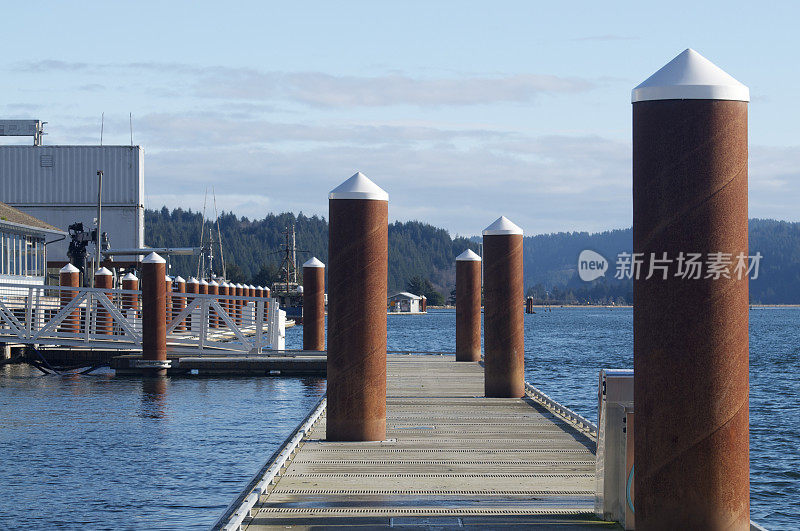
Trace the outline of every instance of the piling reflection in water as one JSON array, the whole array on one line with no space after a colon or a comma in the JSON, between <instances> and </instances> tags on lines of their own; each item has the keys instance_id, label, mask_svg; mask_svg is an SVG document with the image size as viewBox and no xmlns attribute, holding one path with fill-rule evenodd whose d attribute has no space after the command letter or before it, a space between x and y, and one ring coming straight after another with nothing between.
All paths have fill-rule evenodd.
<instances>
[{"instance_id":1,"label":"piling reflection in water","mask_svg":"<svg viewBox=\"0 0 800 531\"><path fill-rule=\"evenodd\" d=\"M168 378L161 376L156 376L152 377L143 377L141 381L142 390L141 411L140 416L144 418L159 419L167 418L166 411L166 395L168 382Z\"/></svg>"}]
</instances>

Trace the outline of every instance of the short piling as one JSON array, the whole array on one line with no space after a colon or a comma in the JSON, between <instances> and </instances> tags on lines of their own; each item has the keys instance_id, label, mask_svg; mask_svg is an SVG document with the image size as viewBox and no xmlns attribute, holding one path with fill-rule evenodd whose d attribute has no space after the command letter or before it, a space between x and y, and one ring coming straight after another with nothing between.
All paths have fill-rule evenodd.
<instances>
[{"instance_id":1,"label":"short piling","mask_svg":"<svg viewBox=\"0 0 800 531\"><path fill-rule=\"evenodd\" d=\"M165 317L165 321L168 327L172 319L172 283L173 279L169 275L165 275L165 302L166 308Z\"/></svg>"},{"instance_id":2,"label":"short piling","mask_svg":"<svg viewBox=\"0 0 800 531\"><path fill-rule=\"evenodd\" d=\"M113 335L113 319L109 311L101 304L97 303L96 328L96 333L100 335ZM95 282L95 287L101 289L109 290L113 289L113 273L104 266L96 271L94 276ZM105 294L113 306L113 295L111 291L107 291Z\"/></svg>"},{"instance_id":3,"label":"short piling","mask_svg":"<svg viewBox=\"0 0 800 531\"><path fill-rule=\"evenodd\" d=\"M633 251L643 262L639 276L634 273L634 386L636 419L635 442L635 513L637 529L749 529L748 274L735 271L737 264L748 265L748 89L698 53L688 49L633 90ZM687 266L680 261L697 252L704 267L699 277L687 273ZM717 255L726 273L715 278L708 265ZM653 258L667 268L650 273Z\"/></svg>"},{"instance_id":4,"label":"short piling","mask_svg":"<svg viewBox=\"0 0 800 531\"><path fill-rule=\"evenodd\" d=\"M194 277L190 277L186 284L186 293L190 294L199 295L199 281ZM192 317L192 313L196 313L193 311L186 316L185 323L187 331L193 331L195 327L199 331L199 323L193 323ZM187 297L186 300L187 306L197 299L197 297Z\"/></svg>"},{"instance_id":5,"label":"short piling","mask_svg":"<svg viewBox=\"0 0 800 531\"><path fill-rule=\"evenodd\" d=\"M161 375L166 374L166 301L165 278L166 264L164 259L155 253L149 253L142 262L142 361L151 362L143 367L146 374Z\"/></svg>"},{"instance_id":6,"label":"short piling","mask_svg":"<svg viewBox=\"0 0 800 531\"><path fill-rule=\"evenodd\" d=\"M219 284L213 279L208 282L207 293L213 296L214 301L219 301ZM209 310L209 327L214 329L219 328L220 324L220 320L217 313L215 309L211 308Z\"/></svg>"},{"instance_id":7,"label":"short piling","mask_svg":"<svg viewBox=\"0 0 800 531\"><path fill-rule=\"evenodd\" d=\"M139 301L139 293L126 293L122 295L122 309L132 317L136 317L140 308ZM122 290L135 291L139 290L139 278L132 272L130 272L122 278Z\"/></svg>"},{"instance_id":8,"label":"short piling","mask_svg":"<svg viewBox=\"0 0 800 531\"><path fill-rule=\"evenodd\" d=\"M523 230L502 215L483 232L484 300L484 338L485 396L499 398L518 398L524 396L524 313L522 304L524 300L523 277Z\"/></svg>"},{"instance_id":9,"label":"short piling","mask_svg":"<svg viewBox=\"0 0 800 531\"><path fill-rule=\"evenodd\" d=\"M456 361L478 362L481 358L481 257L468 248L456 258Z\"/></svg>"},{"instance_id":10,"label":"short piling","mask_svg":"<svg viewBox=\"0 0 800 531\"><path fill-rule=\"evenodd\" d=\"M326 435L329 441L380 441L386 439L386 333L387 315L386 308L388 261L388 194L359 172L329 193L329 304L327 373L328 383L328 405Z\"/></svg>"},{"instance_id":11,"label":"short piling","mask_svg":"<svg viewBox=\"0 0 800 531\"><path fill-rule=\"evenodd\" d=\"M174 296L173 303L173 319L184 310L187 304L185 296ZM186 281L181 276L177 276L173 281L174 287L174 293L179 294L186 294ZM181 320L173 330L181 332L186 330L185 320Z\"/></svg>"},{"instance_id":12,"label":"short piling","mask_svg":"<svg viewBox=\"0 0 800 531\"><path fill-rule=\"evenodd\" d=\"M325 265L315 257L303 263L303 349L313 351L325 351L325 310L324 306L325 274Z\"/></svg>"}]
</instances>

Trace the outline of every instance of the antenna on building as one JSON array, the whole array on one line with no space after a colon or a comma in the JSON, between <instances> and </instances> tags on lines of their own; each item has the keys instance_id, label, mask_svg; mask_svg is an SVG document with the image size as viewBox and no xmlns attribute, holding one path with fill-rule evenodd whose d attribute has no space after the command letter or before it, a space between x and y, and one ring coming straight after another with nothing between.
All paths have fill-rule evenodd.
<instances>
[{"instance_id":1,"label":"antenna on building","mask_svg":"<svg viewBox=\"0 0 800 531\"><path fill-rule=\"evenodd\" d=\"M130 132L131 146L132 148L133 146L133 137L132 118L132 113L129 113Z\"/></svg>"},{"instance_id":2,"label":"antenna on building","mask_svg":"<svg viewBox=\"0 0 800 531\"><path fill-rule=\"evenodd\" d=\"M100 142L100 146L104 145L103 144L103 140L104 120L104 113L105 112L101 113L101 129Z\"/></svg>"}]
</instances>

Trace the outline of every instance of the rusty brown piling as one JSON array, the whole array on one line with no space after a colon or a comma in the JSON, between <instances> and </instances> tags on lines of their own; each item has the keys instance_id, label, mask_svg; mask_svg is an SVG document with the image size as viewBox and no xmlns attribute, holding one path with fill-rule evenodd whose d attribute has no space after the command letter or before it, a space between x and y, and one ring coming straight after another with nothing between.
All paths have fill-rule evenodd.
<instances>
[{"instance_id":1,"label":"rusty brown piling","mask_svg":"<svg viewBox=\"0 0 800 531\"><path fill-rule=\"evenodd\" d=\"M325 347L325 309L324 304L325 278L325 265L315 257L303 263L303 350L324 351Z\"/></svg>"},{"instance_id":2,"label":"rusty brown piling","mask_svg":"<svg viewBox=\"0 0 800 531\"><path fill-rule=\"evenodd\" d=\"M468 248L456 258L456 361L478 362L481 358L481 257Z\"/></svg>"},{"instance_id":3,"label":"rusty brown piling","mask_svg":"<svg viewBox=\"0 0 800 531\"><path fill-rule=\"evenodd\" d=\"M166 292L165 288L166 266L165 260L156 253L149 253L142 262L142 354L143 366L145 373L160 375L166 374L167 361L166 340Z\"/></svg>"},{"instance_id":4,"label":"rusty brown piling","mask_svg":"<svg viewBox=\"0 0 800 531\"><path fill-rule=\"evenodd\" d=\"M737 256L748 256L748 89L693 50L685 51L633 90L633 249L643 261L641 274L634 281L635 498L636 529L749 529L748 278L736 276ZM726 274L716 278L705 268L697 279L680 259L699 252L701 264L710 262L716 254L731 262ZM667 269L649 275L651 260L667 258Z\"/></svg>"},{"instance_id":5,"label":"rusty brown piling","mask_svg":"<svg viewBox=\"0 0 800 531\"><path fill-rule=\"evenodd\" d=\"M185 309L187 304L185 296L174 296L173 303L173 319ZM180 275L173 280L174 289L174 293L179 294L186 294L186 281ZM174 330L179 332L186 331L185 320L181 320L175 328Z\"/></svg>"},{"instance_id":6,"label":"rusty brown piling","mask_svg":"<svg viewBox=\"0 0 800 531\"><path fill-rule=\"evenodd\" d=\"M172 289L173 291L172 285L173 279L169 275L165 275L165 285L164 289L165 293L165 302L166 308L165 317L165 321L168 327L172 319Z\"/></svg>"},{"instance_id":7,"label":"rusty brown piling","mask_svg":"<svg viewBox=\"0 0 800 531\"><path fill-rule=\"evenodd\" d=\"M207 290L208 294L213 296L213 300L219 302L219 284L213 279L208 282L208 286ZM216 310L210 307L209 312L209 328L219 328L220 324L220 319Z\"/></svg>"},{"instance_id":8,"label":"rusty brown piling","mask_svg":"<svg viewBox=\"0 0 800 531\"><path fill-rule=\"evenodd\" d=\"M483 232L484 300L484 342L485 396L499 398L518 398L524 396L524 336L523 239L523 230L502 215Z\"/></svg>"},{"instance_id":9,"label":"rusty brown piling","mask_svg":"<svg viewBox=\"0 0 800 531\"><path fill-rule=\"evenodd\" d=\"M60 290L60 306L63 310L79 293L77 290L80 284L80 270L69 262L59 272L59 285L68 288L77 288L73 290L64 289ZM63 319L59 328L60 332L77 333L81 330L81 312L80 308L75 308Z\"/></svg>"},{"instance_id":10,"label":"rusty brown piling","mask_svg":"<svg viewBox=\"0 0 800 531\"><path fill-rule=\"evenodd\" d=\"M225 280L220 280L218 288L219 298L219 303L224 313L229 315L228 302L227 296L228 294L228 284ZM221 314L218 317L218 327L227 327L223 318Z\"/></svg>"},{"instance_id":11,"label":"rusty brown piling","mask_svg":"<svg viewBox=\"0 0 800 531\"><path fill-rule=\"evenodd\" d=\"M190 277L186 284L186 293L189 294L199 295L199 281L194 277ZM194 310L186 316L185 323L187 331L200 330L199 323L193 323L192 313L198 313ZM187 306L197 299L197 297L187 297L186 300Z\"/></svg>"},{"instance_id":12,"label":"rusty brown piling","mask_svg":"<svg viewBox=\"0 0 800 531\"><path fill-rule=\"evenodd\" d=\"M113 335L113 319L110 312L101 304L97 303L96 329L96 333L100 335ZM95 282L95 287L100 289L109 290L113 289L113 273L104 266L96 271L94 276ZM113 306L113 295L111 291L106 291L105 294Z\"/></svg>"},{"instance_id":13,"label":"rusty brown piling","mask_svg":"<svg viewBox=\"0 0 800 531\"><path fill-rule=\"evenodd\" d=\"M122 295L122 309L129 313L131 317L137 316L140 306L138 293L126 293ZM122 290L135 291L139 290L139 278L132 272L130 272L122 278Z\"/></svg>"},{"instance_id":14,"label":"rusty brown piling","mask_svg":"<svg viewBox=\"0 0 800 531\"><path fill-rule=\"evenodd\" d=\"M388 194L359 172L329 193L329 304L327 373L328 383L328 405L326 435L329 441L378 441L386 439L386 350L388 247Z\"/></svg>"}]
</instances>

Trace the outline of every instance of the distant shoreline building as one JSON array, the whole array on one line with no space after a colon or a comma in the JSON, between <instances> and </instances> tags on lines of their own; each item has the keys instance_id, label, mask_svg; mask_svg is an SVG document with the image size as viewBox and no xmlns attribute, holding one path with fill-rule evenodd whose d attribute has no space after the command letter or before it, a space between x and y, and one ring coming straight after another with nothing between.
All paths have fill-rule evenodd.
<instances>
[{"instance_id":1,"label":"distant shoreline building","mask_svg":"<svg viewBox=\"0 0 800 531\"><path fill-rule=\"evenodd\" d=\"M85 231L96 227L98 189L98 169L103 171L102 194L102 231L108 233L112 248L144 248L144 192L143 149L139 146L42 145L42 122L35 120L0 120L0 136L34 136L33 145L0 145L0 200L65 232L74 223L82 223ZM67 253L69 238L51 245L48 251L49 267L60 267L68 261Z\"/></svg>"},{"instance_id":2,"label":"distant shoreline building","mask_svg":"<svg viewBox=\"0 0 800 531\"><path fill-rule=\"evenodd\" d=\"M10 282L20 284L44 284L46 280L46 268L48 252L48 243L62 239L66 239L67 233L4 203L0 202L0 282Z\"/></svg>"},{"instance_id":3,"label":"distant shoreline building","mask_svg":"<svg viewBox=\"0 0 800 531\"><path fill-rule=\"evenodd\" d=\"M388 298L388 311L391 313L423 313L423 307L422 303L423 297L407 292L398 292Z\"/></svg>"}]
</instances>

